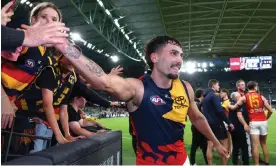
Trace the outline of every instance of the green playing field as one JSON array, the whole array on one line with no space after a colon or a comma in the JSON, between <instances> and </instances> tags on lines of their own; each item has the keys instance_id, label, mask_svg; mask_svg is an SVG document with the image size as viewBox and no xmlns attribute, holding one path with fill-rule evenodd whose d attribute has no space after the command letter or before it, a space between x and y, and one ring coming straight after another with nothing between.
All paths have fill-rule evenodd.
<instances>
[{"instance_id":1,"label":"green playing field","mask_svg":"<svg viewBox=\"0 0 276 166\"><path fill-rule=\"evenodd\" d=\"M98 121L107 127L112 129L115 130L122 130L123 134L123 164L126 165L131 165L135 164L135 156L132 147L131 141L131 137L128 132L128 118L109 118L105 119L99 119ZM269 128L268 141L267 139L270 156L270 164L272 165L276 165L276 116L274 111L274 115L269 119ZM187 152L189 153L191 144L191 126L189 122L186 126L185 131L184 138ZM197 165L201 165L204 164L202 153L198 150L197 156L196 157L196 161ZM221 164L221 163L217 155L215 153L214 159L214 163L218 165ZM229 165L233 164L231 163L233 162L229 161Z\"/></svg>"}]
</instances>

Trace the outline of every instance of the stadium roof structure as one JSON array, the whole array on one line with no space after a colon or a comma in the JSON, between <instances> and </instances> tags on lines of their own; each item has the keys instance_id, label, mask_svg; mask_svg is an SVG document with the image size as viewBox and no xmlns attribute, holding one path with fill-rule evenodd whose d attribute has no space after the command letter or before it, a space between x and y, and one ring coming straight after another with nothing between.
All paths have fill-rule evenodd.
<instances>
[{"instance_id":1,"label":"stadium roof structure","mask_svg":"<svg viewBox=\"0 0 276 166\"><path fill-rule=\"evenodd\" d=\"M173 36L180 40L184 46L185 55L190 56L203 56L210 53L217 54L221 56L250 54L256 52L261 53L275 50L276 42L276 0L105 0L101 1L81 0L55 0L54 2L63 9L65 19L70 27L83 34L88 41L93 41L98 47L110 52L115 50L132 58L137 60L141 59L138 53L131 46L133 46L119 30L124 30L131 40L137 44L137 48L142 54L144 43L157 35L163 35L165 34ZM121 27L116 27L114 20L117 19ZM106 11L107 9L110 13L110 17ZM63 1L71 1L69 4ZM98 3L102 2L103 6Z\"/></svg>"},{"instance_id":2,"label":"stadium roof structure","mask_svg":"<svg viewBox=\"0 0 276 166\"><path fill-rule=\"evenodd\" d=\"M72 32L78 32L83 40L84 45L91 49L107 56L115 54L125 56L128 62L133 61L143 63L143 54L144 44L157 35L170 35L180 40L184 47L185 56L191 58L196 57L200 58L237 56L252 55L275 54L276 38L276 0L50 0L54 3L61 9L64 17L64 21L70 28ZM42 2L42 0L29 0L30 3Z\"/></svg>"}]
</instances>

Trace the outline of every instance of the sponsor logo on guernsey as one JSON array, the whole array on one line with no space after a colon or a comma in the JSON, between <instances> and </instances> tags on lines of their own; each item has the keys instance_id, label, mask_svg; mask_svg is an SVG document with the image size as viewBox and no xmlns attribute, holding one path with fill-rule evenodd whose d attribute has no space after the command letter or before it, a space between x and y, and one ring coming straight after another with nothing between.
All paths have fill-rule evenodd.
<instances>
[{"instance_id":1,"label":"sponsor logo on guernsey","mask_svg":"<svg viewBox=\"0 0 276 166\"><path fill-rule=\"evenodd\" d=\"M153 95L155 96L151 96L150 99L151 102L156 105L163 105L167 103L161 98L157 95Z\"/></svg>"},{"instance_id":2,"label":"sponsor logo on guernsey","mask_svg":"<svg viewBox=\"0 0 276 166\"><path fill-rule=\"evenodd\" d=\"M29 60L26 60L25 65L30 68L33 68L35 65L35 61L31 59L27 59Z\"/></svg>"}]
</instances>

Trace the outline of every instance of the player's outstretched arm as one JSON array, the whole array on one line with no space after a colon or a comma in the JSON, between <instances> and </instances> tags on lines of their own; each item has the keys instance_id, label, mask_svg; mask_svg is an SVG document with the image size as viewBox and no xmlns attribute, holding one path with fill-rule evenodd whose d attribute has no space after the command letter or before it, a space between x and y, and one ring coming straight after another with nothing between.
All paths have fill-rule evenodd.
<instances>
[{"instance_id":1,"label":"player's outstretched arm","mask_svg":"<svg viewBox=\"0 0 276 166\"><path fill-rule=\"evenodd\" d=\"M219 154L223 157L228 158L229 156L229 155L226 149L222 146L213 133L206 119L203 114L199 111L197 106L194 100L194 92L190 84L186 82L185 83L186 85L188 90L190 101L190 106L188 111L188 115L192 123L197 129L199 131L204 135L208 138L207 139L213 142L214 146Z\"/></svg>"},{"instance_id":2,"label":"player's outstretched arm","mask_svg":"<svg viewBox=\"0 0 276 166\"><path fill-rule=\"evenodd\" d=\"M241 108L241 106L245 103L246 99L244 95L242 98L241 96L235 105L233 105L229 104L228 108L229 106L229 109L233 110L237 110L237 109Z\"/></svg>"},{"instance_id":3,"label":"player's outstretched arm","mask_svg":"<svg viewBox=\"0 0 276 166\"><path fill-rule=\"evenodd\" d=\"M123 101L128 101L132 99L135 95L135 87L132 85L136 85L139 80L129 78L125 79L117 75L111 74L106 74L101 67L92 60L86 57L77 49L71 43L67 42L64 44L60 44L55 46L74 66L79 72L85 78L88 83L92 85L93 88L106 91L117 97L119 99Z\"/></svg>"}]
</instances>

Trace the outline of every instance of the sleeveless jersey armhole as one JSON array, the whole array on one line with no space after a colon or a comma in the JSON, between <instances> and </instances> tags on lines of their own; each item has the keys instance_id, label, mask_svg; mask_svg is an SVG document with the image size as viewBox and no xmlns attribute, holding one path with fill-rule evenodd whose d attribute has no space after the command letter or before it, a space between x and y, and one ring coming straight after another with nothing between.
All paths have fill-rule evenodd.
<instances>
[{"instance_id":1,"label":"sleeveless jersey armhole","mask_svg":"<svg viewBox=\"0 0 276 166\"><path fill-rule=\"evenodd\" d=\"M191 102L190 99L191 101L187 87L185 83L186 82L181 80L181 82L186 92L189 102L190 103Z\"/></svg>"}]
</instances>

